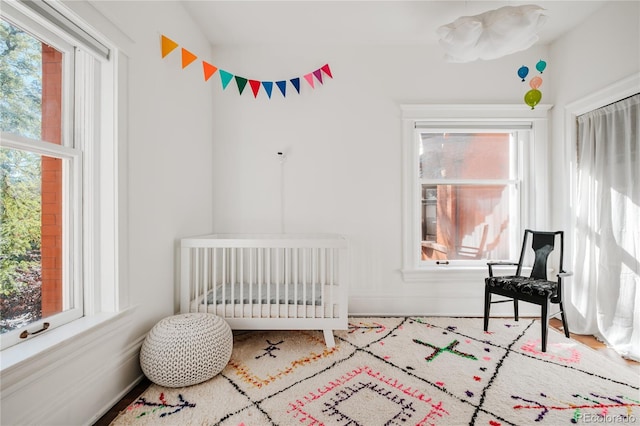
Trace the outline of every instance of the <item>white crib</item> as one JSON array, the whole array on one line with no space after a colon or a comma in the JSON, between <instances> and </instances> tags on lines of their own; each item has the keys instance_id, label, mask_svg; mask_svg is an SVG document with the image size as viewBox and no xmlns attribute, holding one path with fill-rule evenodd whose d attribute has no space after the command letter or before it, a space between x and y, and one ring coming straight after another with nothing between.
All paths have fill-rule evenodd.
<instances>
[{"instance_id":1,"label":"white crib","mask_svg":"<svg viewBox=\"0 0 640 426\"><path fill-rule=\"evenodd\" d=\"M344 237L336 235L269 234L265 235L239 234L215 234L181 239L180 308L182 313L199 312L210 312L225 318L232 329L247 330L277 329L284 330L314 329L322 330L328 347L336 346L332 330L343 330L348 328L347 292L348 288L348 243Z\"/></svg>"}]
</instances>

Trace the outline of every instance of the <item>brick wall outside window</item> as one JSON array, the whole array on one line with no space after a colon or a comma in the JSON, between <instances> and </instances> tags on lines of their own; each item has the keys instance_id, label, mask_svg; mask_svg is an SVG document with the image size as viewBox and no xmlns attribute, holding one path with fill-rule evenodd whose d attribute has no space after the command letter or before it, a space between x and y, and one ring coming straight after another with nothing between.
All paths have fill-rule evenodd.
<instances>
[{"instance_id":1,"label":"brick wall outside window","mask_svg":"<svg viewBox=\"0 0 640 426\"><path fill-rule=\"evenodd\" d=\"M62 302L62 261L63 247L62 228L63 222L62 201L62 160L43 156L41 167L42 176L41 197L42 202L41 231L42 285L42 318L59 312L63 310ZM49 46L42 44L42 140L52 143L61 144L62 126L62 53Z\"/></svg>"}]
</instances>

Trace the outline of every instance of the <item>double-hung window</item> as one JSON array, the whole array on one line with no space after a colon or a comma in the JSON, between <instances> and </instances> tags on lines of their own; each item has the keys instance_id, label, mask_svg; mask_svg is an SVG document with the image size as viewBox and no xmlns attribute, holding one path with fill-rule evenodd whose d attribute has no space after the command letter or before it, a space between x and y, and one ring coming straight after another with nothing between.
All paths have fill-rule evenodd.
<instances>
[{"instance_id":1,"label":"double-hung window","mask_svg":"<svg viewBox=\"0 0 640 426\"><path fill-rule=\"evenodd\" d=\"M80 318L100 307L99 251L101 223L108 227L99 213L100 197L105 195L103 188L111 183L100 180L105 176L100 151L113 146L113 140L106 137L110 124L102 107L109 102L109 50L47 2L15 2L3 4L0 22L0 87L2 94L0 105L1 144L0 149L0 188L1 192L0 221L0 342L3 349ZM115 233L106 233L107 244L113 244Z\"/></svg>"},{"instance_id":2,"label":"double-hung window","mask_svg":"<svg viewBox=\"0 0 640 426\"><path fill-rule=\"evenodd\" d=\"M487 259L508 260L517 258L523 229L534 224L542 224L546 219L544 196L534 200L536 184L546 185L546 151L546 110L544 106L535 111L517 106L510 107L466 106L414 106L403 106L404 124L404 271L406 280L419 279L415 271L434 269L485 268Z\"/></svg>"}]
</instances>

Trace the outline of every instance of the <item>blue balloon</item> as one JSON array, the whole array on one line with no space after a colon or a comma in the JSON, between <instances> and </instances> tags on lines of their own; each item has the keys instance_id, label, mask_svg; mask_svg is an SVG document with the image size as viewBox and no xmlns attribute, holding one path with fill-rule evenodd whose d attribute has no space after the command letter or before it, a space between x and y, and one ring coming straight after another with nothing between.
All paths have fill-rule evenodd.
<instances>
[{"instance_id":1,"label":"blue balloon","mask_svg":"<svg viewBox=\"0 0 640 426\"><path fill-rule=\"evenodd\" d=\"M536 69L541 73L543 73L544 69L545 69L547 64L544 60L540 60L536 65Z\"/></svg>"},{"instance_id":2,"label":"blue balloon","mask_svg":"<svg viewBox=\"0 0 640 426\"><path fill-rule=\"evenodd\" d=\"M522 80L524 82L527 75L528 75L529 69L529 68L525 66L521 66L518 70L518 75Z\"/></svg>"}]
</instances>

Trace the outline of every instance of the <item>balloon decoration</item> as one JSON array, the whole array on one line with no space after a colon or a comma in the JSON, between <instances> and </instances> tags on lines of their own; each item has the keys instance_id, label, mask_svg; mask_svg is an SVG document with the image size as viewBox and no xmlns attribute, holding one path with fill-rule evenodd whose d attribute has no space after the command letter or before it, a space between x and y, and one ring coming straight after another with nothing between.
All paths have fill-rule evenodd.
<instances>
[{"instance_id":1,"label":"balloon decoration","mask_svg":"<svg viewBox=\"0 0 640 426\"><path fill-rule=\"evenodd\" d=\"M518 70L518 76L522 79L523 83L529 72L529 68L525 66L521 66Z\"/></svg>"},{"instance_id":2,"label":"balloon decoration","mask_svg":"<svg viewBox=\"0 0 640 426\"><path fill-rule=\"evenodd\" d=\"M526 92L524 96L524 102L533 109L538 105L542 98L542 94L539 89L543 83L543 79L539 76L535 76L530 79L529 84L531 89ZM523 65L518 69L517 73L523 83L524 82L529 72L529 68ZM541 75L546 68L547 63L543 60L539 60L536 65L536 69Z\"/></svg>"},{"instance_id":3,"label":"balloon decoration","mask_svg":"<svg viewBox=\"0 0 640 426\"><path fill-rule=\"evenodd\" d=\"M542 93L539 90L535 89L531 89L525 94L524 99L525 103L531 107L531 109L535 109L534 108L540 101L542 97Z\"/></svg>"},{"instance_id":4,"label":"balloon decoration","mask_svg":"<svg viewBox=\"0 0 640 426\"><path fill-rule=\"evenodd\" d=\"M542 82L542 78L538 76L534 76L530 81L529 84L532 89L537 89L541 86Z\"/></svg>"},{"instance_id":5,"label":"balloon decoration","mask_svg":"<svg viewBox=\"0 0 640 426\"><path fill-rule=\"evenodd\" d=\"M274 85L278 88L283 97L286 97L288 83L292 86L299 95L301 92L301 77L295 77L286 79L274 80L251 79L239 76L218 67L202 60L202 65L204 76L204 82L208 81L217 71L223 90L227 88L231 81L235 80L240 96L248 84L255 99L262 88L269 99L271 99ZM331 70L327 63L321 67L302 76L312 89L316 88L315 81L324 84L323 76L333 77ZM161 53L163 59L180 45L164 35L161 35ZM181 47L181 64L183 70L194 62L199 58L187 49Z\"/></svg>"}]
</instances>

